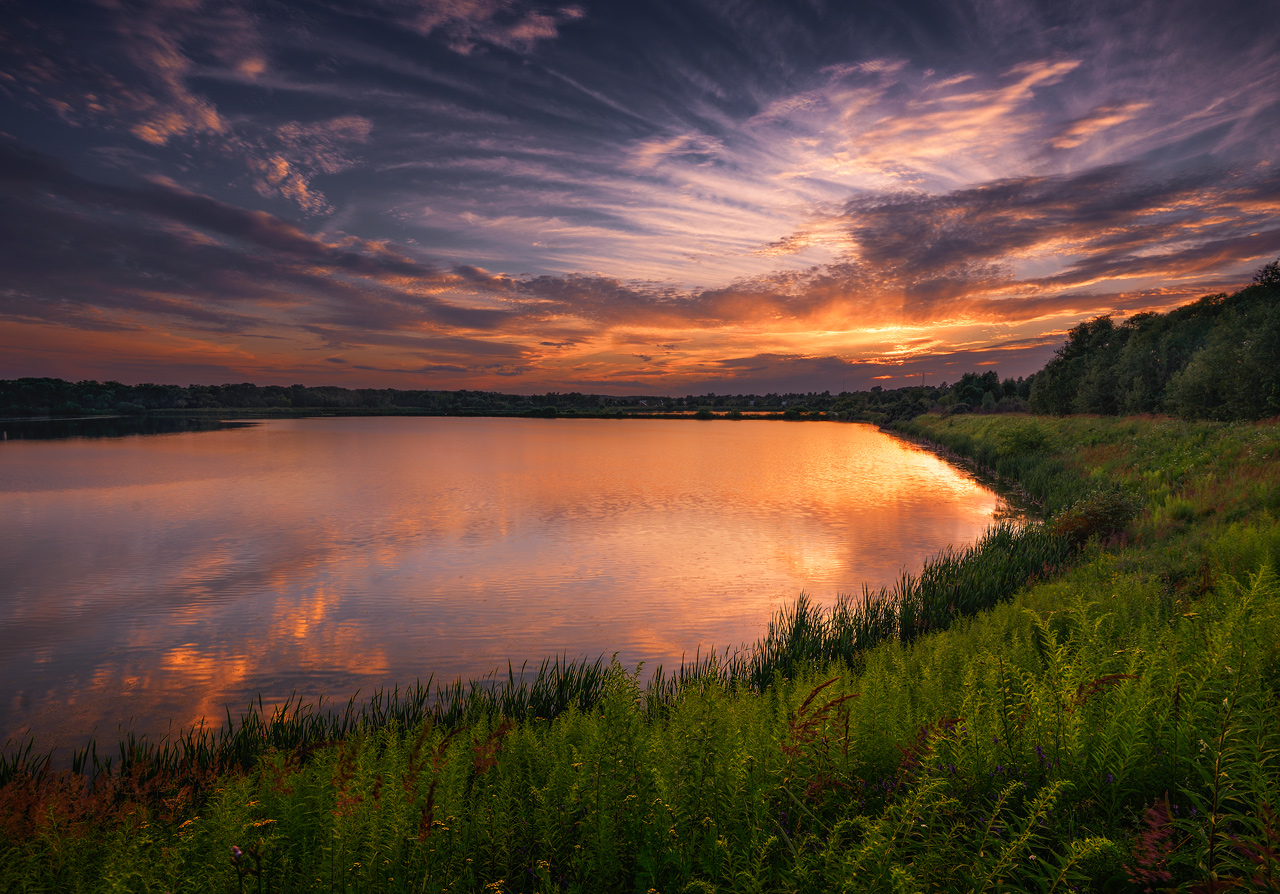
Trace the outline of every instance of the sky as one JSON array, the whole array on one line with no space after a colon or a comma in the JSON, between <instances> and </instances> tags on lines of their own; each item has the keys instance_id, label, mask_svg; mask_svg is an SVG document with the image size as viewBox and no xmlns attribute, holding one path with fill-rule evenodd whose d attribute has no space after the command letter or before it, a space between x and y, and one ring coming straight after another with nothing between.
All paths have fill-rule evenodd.
<instances>
[{"instance_id":1,"label":"sky","mask_svg":"<svg viewBox=\"0 0 1280 894\"><path fill-rule=\"evenodd\" d=\"M95 0L0 0L0 376L214 384L223 382L624 394L819 392L955 380L967 370L1025 377L1042 366L1072 326L1098 315L1167 310L1205 294L1238 289L1280 252L1280 16L1256 0L849 0L645 0L538 4L521 0Z\"/></svg>"}]
</instances>

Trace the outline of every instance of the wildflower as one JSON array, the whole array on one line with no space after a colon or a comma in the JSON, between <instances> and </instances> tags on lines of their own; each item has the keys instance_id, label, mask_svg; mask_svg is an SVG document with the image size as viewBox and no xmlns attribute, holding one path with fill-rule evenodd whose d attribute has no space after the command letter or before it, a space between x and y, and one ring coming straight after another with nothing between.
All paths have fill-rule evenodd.
<instances>
[{"instance_id":1,"label":"wildflower","mask_svg":"<svg viewBox=\"0 0 1280 894\"><path fill-rule=\"evenodd\" d=\"M232 845L231 848L231 857L233 864L239 864L242 860L244 855L241 849L237 846Z\"/></svg>"},{"instance_id":2,"label":"wildflower","mask_svg":"<svg viewBox=\"0 0 1280 894\"><path fill-rule=\"evenodd\" d=\"M1169 858L1175 848L1170 807L1167 798L1158 801L1145 811L1143 819L1146 828L1138 833L1133 845L1132 854L1134 865L1125 867L1131 881L1139 884L1146 883L1145 890L1150 891L1155 885L1167 883L1173 879L1173 874L1167 870Z\"/></svg>"}]
</instances>

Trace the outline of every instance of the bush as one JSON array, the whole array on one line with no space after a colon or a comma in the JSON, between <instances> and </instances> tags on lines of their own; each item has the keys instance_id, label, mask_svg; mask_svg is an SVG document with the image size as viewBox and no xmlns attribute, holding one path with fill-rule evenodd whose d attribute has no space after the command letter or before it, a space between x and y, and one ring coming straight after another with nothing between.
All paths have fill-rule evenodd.
<instances>
[{"instance_id":1,"label":"bush","mask_svg":"<svg viewBox=\"0 0 1280 894\"><path fill-rule=\"evenodd\" d=\"M1043 451L1049 443L1048 435L1042 427L1036 423L1028 420L1013 425L998 433L999 450L1002 455L1016 457Z\"/></svg>"},{"instance_id":2,"label":"bush","mask_svg":"<svg viewBox=\"0 0 1280 894\"><path fill-rule=\"evenodd\" d=\"M1056 515L1050 523L1050 529L1055 534L1066 537L1076 544L1082 544L1094 538L1106 540L1121 534L1130 522L1136 517L1143 507L1142 501L1120 487L1106 487L1095 490Z\"/></svg>"}]
</instances>

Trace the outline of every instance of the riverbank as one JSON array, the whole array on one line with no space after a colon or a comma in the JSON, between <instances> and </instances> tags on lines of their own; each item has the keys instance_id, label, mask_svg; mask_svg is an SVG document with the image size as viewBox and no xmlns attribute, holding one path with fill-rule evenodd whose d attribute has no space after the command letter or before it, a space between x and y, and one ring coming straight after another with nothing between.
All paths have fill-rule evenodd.
<instances>
[{"instance_id":1,"label":"riverbank","mask_svg":"<svg viewBox=\"0 0 1280 894\"><path fill-rule=\"evenodd\" d=\"M99 755L96 782L10 764L0 796L0 884L12 890L505 890L1130 890L1274 876L1276 773L1266 759L1280 745L1275 675L1280 637L1280 587L1272 570L1280 558L1280 427L1126 419L925 416L905 432L946 446L1016 481L1053 513L1036 546L1064 550L1059 561L1013 562L1019 548L1006 540L940 561L898 595L916 593L891 614L855 598L825 613L799 602L751 655L719 656L647 685L641 672L615 666L546 672L543 688L458 688L452 714L440 713L415 696L327 725L313 713L248 718L220 757L213 739L193 739L161 760L125 748L109 772ZM965 606L945 597L976 592L990 598Z\"/></svg>"}]
</instances>

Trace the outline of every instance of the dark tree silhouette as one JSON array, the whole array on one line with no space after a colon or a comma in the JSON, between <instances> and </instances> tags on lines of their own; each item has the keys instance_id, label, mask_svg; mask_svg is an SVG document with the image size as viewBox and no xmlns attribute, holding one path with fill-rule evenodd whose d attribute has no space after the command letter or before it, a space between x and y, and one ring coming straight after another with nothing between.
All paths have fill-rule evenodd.
<instances>
[{"instance_id":1,"label":"dark tree silhouette","mask_svg":"<svg viewBox=\"0 0 1280 894\"><path fill-rule=\"evenodd\" d=\"M1266 265L1258 270L1255 274L1252 283L1256 285L1267 287L1273 287L1280 286L1280 259Z\"/></svg>"}]
</instances>

